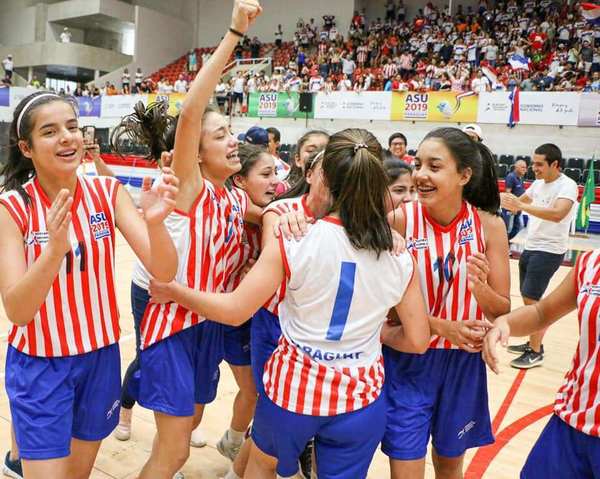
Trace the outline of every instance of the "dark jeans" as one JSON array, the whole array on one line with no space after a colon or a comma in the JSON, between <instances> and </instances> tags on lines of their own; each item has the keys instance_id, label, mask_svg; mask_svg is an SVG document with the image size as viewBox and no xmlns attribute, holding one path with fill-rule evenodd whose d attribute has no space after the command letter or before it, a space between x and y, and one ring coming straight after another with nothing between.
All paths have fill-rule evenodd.
<instances>
[{"instance_id":1,"label":"dark jeans","mask_svg":"<svg viewBox=\"0 0 600 479\"><path fill-rule=\"evenodd\" d=\"M505 223L507 229L508 237L509 241L513 239L519 232L523 228L523 224L521 212L514 214L507 210L502 209L502 217Z\"/></svg>"},{"instance_id":2,"label":"dark jeans","mask_svg":"<svg viewBox=\"0 0 600 479\"><path fill-rule=\"evenodd\" d=\"M149 296L148 291L131 282L131 300L132 312L134 320L134 324L136 340L136 356L127 369L123 380L121 392L121 407L128 409L132 409L136 402L129 392L129 384L135 372L139 370L139 357L141 340L140 327L143 316L147 305L149 301Z\"/></svg>"}]
</instances>

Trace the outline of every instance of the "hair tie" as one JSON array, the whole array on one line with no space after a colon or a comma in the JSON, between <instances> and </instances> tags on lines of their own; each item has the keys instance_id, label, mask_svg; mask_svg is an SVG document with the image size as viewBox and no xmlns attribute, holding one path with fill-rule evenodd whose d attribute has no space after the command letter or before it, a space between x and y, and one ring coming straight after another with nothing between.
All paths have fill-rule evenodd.
<instances>
[{"instance_id":1,"label":"hair tie","mask_svg":"<svg viewBox=\"0 0 600 479\"><path fill-rule=\"evenodd\" d=\"M363 148L368 149L368 146L364 143L356 143L354 147L354 153L356 153L359 149Z\"/></svg>"},{"instance_id":2,"label":"hair tie","mask_svg":"<svg viewBox=\"0 0 600 479\"><path fill-rule=\"evenodd\" d=\"M32 98L28 101L22 109L17 119L16 128L17 138L21 140L21 135L20 131L21 127L21 122L24 115L27 111L38 99L46 97L52 97L61 98L60 96L54 93L43 93Z\"/></svg>"}]
</instances>

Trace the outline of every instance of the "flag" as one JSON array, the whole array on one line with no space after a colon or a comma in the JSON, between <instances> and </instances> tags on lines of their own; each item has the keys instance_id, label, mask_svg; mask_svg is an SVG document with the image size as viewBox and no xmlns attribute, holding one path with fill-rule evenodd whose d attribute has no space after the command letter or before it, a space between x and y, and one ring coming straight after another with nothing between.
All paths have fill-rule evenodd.
<instances>
[{"instance_id":1,"label":"flag","mask_svg":"<svg viewBox=\"0 0 600 479\"><path fill-rule=\"evenodd\" d=\"M512 129L520 120L520 116L519 93L519 88L515 87L511 92L509 96L509 100L511 104L509 119L509 125Z\"/></svg>"},{"instance_id":2,"label":"flag","mask_svg":"<svg viewBox=\"0 0 600 479\"><path fill-rule=\"evenodd\" d=\"M576 224L576 228L587 230L590 220L590 206L595 200L595 185L594 162L594 158L591 161L590 167L584 189L583 195L580 202L577 214Z\"/></svg>"},{"instance_id":3,"label":"flag","mask_svg":"<svg viewBox=\"0 0 600 479\"><path fill-rule=\"evenodd\" d=\"M589 3L581 3L581 12L583 17L591 24L596 26L600 26L600 5Z\"/></svg>"},{"instance_id":4,"label":"flag","mask_svg":"<svg viewBox=\"0 0 600 479\"><path fill-rule=\"evenodd\" d=\"M513 54L509 59L509 63L513 70L529 70L530 59L524 56L516 54Z\"/></svg>"}]
</instances>

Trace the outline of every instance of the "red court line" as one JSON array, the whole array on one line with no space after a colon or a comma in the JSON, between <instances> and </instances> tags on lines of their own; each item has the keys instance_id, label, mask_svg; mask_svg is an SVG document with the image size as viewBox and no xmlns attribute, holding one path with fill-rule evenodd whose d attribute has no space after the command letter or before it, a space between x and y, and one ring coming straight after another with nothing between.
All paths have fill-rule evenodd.
<instances>
[{"instance_id":1,"label":"red court line","mask_svg":"<svg viewBox=\"0 0 600 479\"><path fill-rule=\"evenodd\" d=\"M495 443L479 449L473 458L465 474L465 479L480 479L486 471L490 464L507 443L511 441L517 434L535 422L548 415L553 413L554 404L550 404L536 410L517 420L501 431L496 437Z\"/></svg>"},{"instance_id":2,"label":"red court line","mask_svg":"<svg viewBox=\"0 0 600 479\"><path fill-rule=\"evenodd\" d=\"M496 434L510 407L518 390L519 389L527 371L527 369L521 369L518 373L514 380L508 393L500 407L492 423L492 430L493 434Z\"/></svg>"}]
</instances>

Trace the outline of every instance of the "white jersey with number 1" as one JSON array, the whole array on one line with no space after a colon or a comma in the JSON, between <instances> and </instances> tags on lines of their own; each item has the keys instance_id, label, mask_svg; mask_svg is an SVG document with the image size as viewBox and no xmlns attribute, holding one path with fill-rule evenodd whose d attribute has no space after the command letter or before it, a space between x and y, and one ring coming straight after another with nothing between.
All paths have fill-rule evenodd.
<instances>
[{"instance_id":1,"label":"white jersey with number 1","mask_svg":"<svg viewBox=\"0 0 600 479\"><path fill-rule=\"evenodd\" d=\"M384 381L384 372L381 351L380 332L389 310L400 302L413 274L413 260L407 252L397 257L386 251L378 257L374 252L353 248L344 228L336 218L327 217L311 226L306 236L301 241L279 239L286 272L287 290L279 308L282 336L278 346L267 363L263 379L267 395L279 406L292 412L316 416L331 416L349 412L366 407L378 398Z\"/></svg>"}]
</instances>

